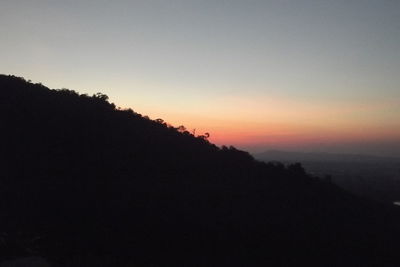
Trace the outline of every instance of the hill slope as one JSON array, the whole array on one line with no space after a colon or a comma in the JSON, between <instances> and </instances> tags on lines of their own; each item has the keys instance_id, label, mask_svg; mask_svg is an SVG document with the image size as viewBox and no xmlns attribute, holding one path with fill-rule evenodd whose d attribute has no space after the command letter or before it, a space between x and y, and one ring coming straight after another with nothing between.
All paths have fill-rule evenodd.
<instances>
[{"instance_id":1,"label":"hill slope","mask_svg":"<svg viewBox=\"0 0 400 267\"><path fill-rule=\"evenodd\" d=\"M0 75L1 166L0 195L2 250L1 260L25 256L43 256L56 266L266 266L297 266L303 263L322 266L393 265L400 262L397 255L400 219L396 209L355 197L331 184L307 175L300 165L284 166L278 163L264 163L254 160L248 153L227 147L220 148L208 142L205 136L196 137L185 131L168 125L161 120L153 121L130 110L118 110L101 93L93 96L81 95L71 90L51 90L40 84L33 84L17 77Z\"/></svg>"}]
</instances>

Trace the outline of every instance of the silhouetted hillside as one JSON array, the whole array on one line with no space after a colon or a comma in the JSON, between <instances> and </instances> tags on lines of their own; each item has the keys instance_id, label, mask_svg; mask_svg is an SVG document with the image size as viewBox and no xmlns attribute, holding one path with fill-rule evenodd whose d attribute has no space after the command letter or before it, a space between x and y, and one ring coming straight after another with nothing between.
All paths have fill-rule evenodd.
<instances>
[{"instance_id":1,"label":"silhouetted hillside","mask_svg":"<svg viewBox=\"0 0 400 267\"><path fill-rule=\"evenodd\" d=\"M298 266L395 266L400 263L398 255L400 230L398 209L356 197L327 182L306 174L300 163L287 166L277 163L265 163L257 161L247 153L231 147L218 147L208 142L206 134L195 137L182 127L173 128L161 120L151 120L131 110L119 110L102 93L92 96L82 95L70 90L51 90L42 85L30 83L21 78L0 75L0 120L1 124L0 179L0 261L27 256L42 256L55 266Z\"/></svg>"}]
</instances>

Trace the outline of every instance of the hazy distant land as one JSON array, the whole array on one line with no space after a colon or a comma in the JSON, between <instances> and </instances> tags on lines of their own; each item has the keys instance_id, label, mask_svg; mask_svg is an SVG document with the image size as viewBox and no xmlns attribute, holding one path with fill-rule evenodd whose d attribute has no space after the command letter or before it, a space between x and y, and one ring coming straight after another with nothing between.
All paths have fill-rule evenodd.
<instances>
[{"instance_id":1,"label":"hazy distant land","mask_svg":"<svg viewBox=\"0 0 400 267\"><path fill-rule=\"evenodd\" d=\"M262 153L253 154L255 158L265 161L279 161L287 164L300 162L307 171L311 174L322 177L329 177L335 183L346 189L363 196L368 196L381 201L392 202L400 200L400 158L392 157L385 157L372 155L327 153L317 152L300 152L273 150L269 150Z\"/></svg>"}]
</instances>

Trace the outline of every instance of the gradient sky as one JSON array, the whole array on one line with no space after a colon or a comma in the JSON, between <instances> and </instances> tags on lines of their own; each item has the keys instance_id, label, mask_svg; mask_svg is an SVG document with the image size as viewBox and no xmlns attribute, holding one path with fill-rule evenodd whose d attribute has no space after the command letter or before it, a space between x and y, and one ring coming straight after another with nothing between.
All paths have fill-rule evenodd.
<instances>
[{"instance_id":1,"label":"gradient sky","mask_svg":"<svg viewBox=\"0 0 400 267\"><path fill-rule=\"evenodd\" d=\"M118 106L131 108L154 119L161 118L176 126L183 124L190 129L196 128L197 133L210 132L212 143L229 144L252 151L272 149L362 153L400 156L400 0L344 0L216 1L174 1L61 0L0 0L0 73L21 76L54 88L70 88L82 93L104 92Z\"/></svg>"}]
</instances>

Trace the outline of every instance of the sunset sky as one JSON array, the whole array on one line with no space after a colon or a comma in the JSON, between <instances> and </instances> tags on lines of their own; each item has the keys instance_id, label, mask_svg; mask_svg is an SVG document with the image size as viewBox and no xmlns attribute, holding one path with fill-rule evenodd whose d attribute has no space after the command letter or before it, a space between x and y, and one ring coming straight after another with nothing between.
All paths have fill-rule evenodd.
<instances>
[{"instance_id":1,"label":"sunset sky","mask_svg":"<svg viewBox=\"0 0 400 267\"><path fill-rule=\"evenodd\" d=\"M165 0L156 1L66 0L0 0L0 73L21 76L52 88L70 88L82 93L104 92L118 106L132 109L153 119L160 118L176 126L183 125L199 133L210 132L212 142L236 146L254 152L270 149L359 153L400 156L400 0L275 0L271 1Z\"/></svg>"}]
</instances>

